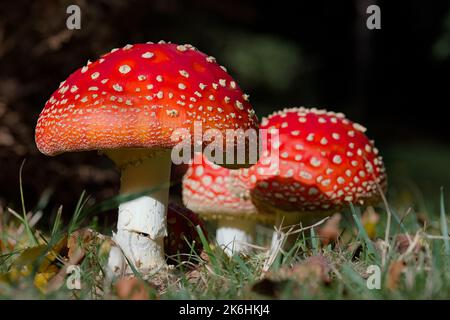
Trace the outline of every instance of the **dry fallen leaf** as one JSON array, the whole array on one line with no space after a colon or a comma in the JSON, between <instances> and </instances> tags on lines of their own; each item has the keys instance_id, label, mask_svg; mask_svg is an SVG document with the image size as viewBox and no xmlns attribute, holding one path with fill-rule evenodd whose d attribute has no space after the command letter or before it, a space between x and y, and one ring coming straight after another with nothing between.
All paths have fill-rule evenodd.
<instances>
[{"instance_id":1,"label":"dry fallen leaf","mask_svg":"<svg viewBox=\"0 0 450 320\"><path fill-rule=\"evenodd\" d=\"M69 237L67 242L68 254L69 261L71 261L71 264L77 264L79 261L76 262L72 261L75 256L79 258L80 255L83 256L85 255L86 251L90 245L98 243L97 240L104 241L106 237L89 228L84 228L73 232Z\"/></svg>"},{"instance_id":2,"label":"dry fallen leaf","mask_svg":"<svg viewBox=\"0 0 450 320\"><path fill-rule=\"evenodd\" d=\"M386 282L386 287L391 290L393 290L397 288L399 284L400 280L400 277L402 273L405 268L405 264L403 260L396 260L391 263L389 267Z\"/></svg>"},{"instance_id":3,"label":"dry fallen leaf","mask_svg":"<svg viewBox=\"0 0 450 320\"><path fill-rule=\"evenodd\" d=\"M303 261L296 264L291 268L289 267L284 267L276 271L270 272L267 273L262 280L253 285L252 291L277 298L279 294L287 283L293 282L300 286L305 286L310 293L318 290L320 285L324 284L326 285L331 282L330 274L331 268L327 259L324 256L318 255L316 256L312 256Z\"/></svg>"},{"instance_id":4,"label":"dry fallen leaf","mask_svg":"<svg viewBox=\"0 0 450 320\"><path fill-rule=\"evenodd\" d=\"M380 219L380 215L376 212L372 206L368 206L366 210L364 212L361 218L361 222L363 225L369 237L369 238L374 239L376 236L376 227Z\"/></svg>"},{"instance_id":5,"label":"dry fallen leaf","mask_svg":"<svg viewBox=\"0 0 450 320\"><path fill-rule=\"evenodd\" d=\"M327 260L324 256L319 255L315 256L312 256L308 258L303 262L296 264L292 269L290 277L300 282L309 281L314 280L312 281L322 282L326 284L330 283L331 280L329 274L331 269L329 264Z\"/></svg>"},{"instance_id":6,"label":"dry fallen leaf","mask_svg":"<svg viewBox=\"0 0 450 320\"><path fill-rule=\"evenodd\" d=\"M319 228L318 233L323 246L326 246L331 243L336 243L339 236L341 232L339 225L340 222L342 217L341 214L337 213L327 220L323 227Z\"/></svg>"},{"instance_id":7,"label":"dry fallen leaf","mask_svg":"<svg viewBox=\"0 0 450 320\"><path fill-rule=\"evenodd\" d=\"M149 295L146 289L146 287L142 280L140 280L135 277L124 277L117 281L116 286L115 284L116 291L118 298L122 299L131 300L149 300Z\"/></svg>"}]
</instances>

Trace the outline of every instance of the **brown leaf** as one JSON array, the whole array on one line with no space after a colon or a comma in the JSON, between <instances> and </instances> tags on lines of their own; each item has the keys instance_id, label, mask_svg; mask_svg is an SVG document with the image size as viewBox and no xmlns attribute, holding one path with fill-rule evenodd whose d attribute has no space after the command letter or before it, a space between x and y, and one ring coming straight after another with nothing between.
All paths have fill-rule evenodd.
<instances>
[{"instance_id":1,"label":"brown leaf","mask_svg":"<svg viewBox=\"0 0 450 320\"><path fill-rule=\"evenodd\" d=\"M330 274L331 268L327 260L324 256L318 255L316 256L312 256L301 262L296 264L292 268L288 267L284 267L276 271L267 273L262 280L253 285L252 290L257 293L266 295L277 298L282 290L287 284L293 282L298 286L305 286L308 292L312 292L317 291L320 285L325 284L329 284L331 281Z\"/></svg>"},{"instance_id":2,"label":"brown leaf","mask_svg":"<svg viewBox=\"0 0 450 320\"><path fill-rule=\"evenodd\" d=\"M326 246L331 243L335 243L337 240L341 232L339 225L340 222L342 217L341 214L337 213L327 220L323 227L319 228L318 232L321 242L323 246Z\"/></svg>"},{"instance_id":3,"label":"brown leaf","mask_svg":"<svg viewBox=\"0 0 450 320\"><path fill-rule=\"evenodd\" d=\"M84 256L86 252L87 246L97 237L98 233L89 228L85 228L73 232L69 237L67 242L69 262L71 260L71 264L75 264L79 262L73 263L74 256L75 258L76 256L78 260L80 256Z\"/></svg>"},{"instance_id":4,"label":"brown leaf","mask_svg":"<svg viewBox=\"0 0 450 320\"><path fill-rule=\"evenodd\" d=\"M402 273L405 267L405 264L403 260L396 260L391 263L389 267L386 282L386 287L391 290L393 290L397 288L399 284L400 280L401 273Z\"/></svg>"},{"instance_id":5,"label":"brown leaf","mask_svg":"<svg viewBox=\"0 0 450 320\"><path fill-rule=\"evenodd\" d=\"M135 277L124 277L119 280L115 285L116 291L118 298L122 299L131 300L149 300L149 295L146 286L143 281L138 279Z\"/></svg>"},{"instance_id":6,"label":"brown leaf","mask_svg":"<svg viewBox=\"0 0 450 320\"><path fill-rule=\"evenodd\" d=\"M329 274L331 269L329 264L327 260L324 256L319 255L315 256L308 257L305 261L294 266L292 270L292 277L300 282L309 281L313 280L314 281L322 282L326 284L330 283L331 281Z\"/></svg>"}]
</instances>

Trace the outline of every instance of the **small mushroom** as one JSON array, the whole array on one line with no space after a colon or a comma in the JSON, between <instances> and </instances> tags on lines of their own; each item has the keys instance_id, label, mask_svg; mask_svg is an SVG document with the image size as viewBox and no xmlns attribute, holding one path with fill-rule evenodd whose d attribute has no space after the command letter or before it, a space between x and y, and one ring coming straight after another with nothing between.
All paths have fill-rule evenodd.
<instances>
[{"instance_id":1,"label":"small mushroom","mask_svg":"<svg viewBox=\"0 0 450 320\"><path fill-rule=\"evenodd\" d=\"M229 74L210 57L190 46L162 43L154 43L129 45L114 50L71 74L50 97L40 115L36 127L35 141L41 153L52 156L66 152L99 150L113 160L121 172L121 194L128 194L150 190L149 193L120 205L117 227L117 233L113 233L113 239L136 268L144 274L166 266L164 255L164 238L167 234L166 217L171 160L171 150L178 142L171 137L177 128L184 128L193 136L195 120L201 122L203 130L215 129L222 133L229 129L246 129L258 127L255 113Z\"/></svg>"},{"instance_id":2,"label":"small mushroom","mask_svg":"<svg viewBox=\"0 0 450 320\"><path fill-rule=\"evenodd\" d=\"M261 221L269 219L271 222L273 217L261 214L258 215L255 207L250 200L249 188L236 178L240 170L232 170L218 166L208 160L203 154L197 153L191 162L183 179L183 189L182 193L185 206L197 213L207 220L213 220L217 222L216 235L216 242L222 247L227 254L231 255L238 252L245 252L249 247L244 244L254 244L255 230L255 223Z\"/></svg>"},{"instance_id":3,"label":"small mushroom","mask_svg":"<svg viewBox=\"0 0 450 320\"><path fill-rule=\"evenodd\" d=\"M276 112L261 121L261 129L278 130L279 138L277 145L273 145L271 139L272 135L268 136L268 145L274 147L275 152L264 151L257 164L246 170L241 170L240 178L252 184L250 193L253 202L260 212L276 214L278 223L286 225L293 222L311 223L350 204L361 205L369 205L381 200L377 184L385 191L387 182L383 161L372 141L367 138L364 127L345 118L342 113L299 107ZM270 163L278 163L275 171Z\"/></svg>"},{"instance_id":4,"label":"small mushroom","mask_svg":"<svg viewBox=\"0 0 450 320\"><path fill-rule=\"evenodd\" d=\"M167 217L168 227L168 237L165 238L164 247L165 245L165 253L174 264L188 259L193 250L200 256L203 247L198 233L195 227L199 226L206 238L208 238L208 234L204 226L202 221L197 214L186 208L169 202Z\"/></svg>"}]
</instances>

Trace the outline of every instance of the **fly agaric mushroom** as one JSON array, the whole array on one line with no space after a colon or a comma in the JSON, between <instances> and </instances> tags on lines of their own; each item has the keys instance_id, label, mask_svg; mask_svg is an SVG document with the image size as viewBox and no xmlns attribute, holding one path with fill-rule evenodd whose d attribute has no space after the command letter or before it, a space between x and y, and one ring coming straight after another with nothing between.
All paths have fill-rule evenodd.
<instances>
[{"instance_id":1,"label":"fly agaric mushroom","mask_svg":"<svg viewBox=\"0 0 450 320\"><path fill-rule=\"evenodd\" d=\"M270 215L258 214L249 197L249 188L241 183L236 177L240 170L232 170L218 166L208 160L205 156L200 153L196 153L183 179L183 189L182 193L185 206L200 215L206 220L214 220L217 222L216 237L217 244L223 247L225 252L230 255L236 252L245 252L247 248L246 243L251 244L254 242L254 231L255 222L265 220L273 221Z\"/></svg>"},{"instance_id":2,"label":"fly agaric mushroom","mask_svg":"<svg viewBox=\"0 0 450 320\"><path fill-rule=\"evenodd\" d=\"M253 183L250 194L253 202L260 212L276 214L278 225L284 219L291 222L297 220L308 223L349 204L368 205L378 201L380 197L377 187L379 184L384 191L387 183L383 161L372 141L367 138L364 127L345 118L343 114L313 108L309 109L301 107L279 110L261 121L261 129L278 130L279 138L275 145L271 144L271 134L266 142L279 152L271 153L264 151L256 165L241 171L240 178L247 182ZM279 163L276 171L268 164Z\"/></svg>"},{"instance_id":3,"label":"fly agaric mushroom","mask_svg":"<svg viewBox=\"0 0 450 320\"><path fill-rule=\"evenodd\" d=\"M203 129L216 129L223 133L227 129L245 129L257 127L257 118L246 97L223 67L217 64L214 59L197 50L192 45L178 45L161 42L157 44L152 43L131 45L116 49L76 71L65 80L47 102L38 119L35 138L38 149L43 153L51 156L66 152L99 150L112 159L121 171L121 195L159 188L158 190L120 205L117 230L113 237L129 260L143 273L166 266L163 247L163 239L167 234L166 217L171 160L171 150L178 142L171 138L176 128L185 128L192 135L195 121L201 121Z\"/></svg>"},{"instance_id":4,"label":"fly agaric mushroom","mask_svg":"<svg viewBox=\"0 0 450 320\"><path fill-rule=\"evenodd\" d=\"M195 226L199 226L207 239L208 235L206 230L203 226L203 222L195 213L188 209L180 206L173 203L169 203L167 216L168 228L168 237L165 238L164 247L165 245L165 253L169 258L171 260L176 263L180 260L186 260L193 249L196 253L200 254L202 250L202 244Z\"/></svg>"}]
</instances>

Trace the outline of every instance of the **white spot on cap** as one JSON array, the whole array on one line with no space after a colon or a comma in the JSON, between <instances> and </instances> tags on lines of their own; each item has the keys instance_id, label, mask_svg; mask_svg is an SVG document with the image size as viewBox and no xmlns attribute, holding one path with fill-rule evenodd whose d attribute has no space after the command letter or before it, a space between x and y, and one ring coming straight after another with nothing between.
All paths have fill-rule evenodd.
<instances>
[{"instance_id":1,"label":"white spot on cap","mask_svg":"<svg viewBox=\"0 0 450 320\"><path fill-rule=\"evenodd\" d=\"M95 72L91 74L91 78L95 80L96 79L99 77L100 73L99 72Z\"/></svg>"},{"instance_id":2,"label":"white spot on cap","mask_svg":"<svg viewBox=\"0 0 450 320\"><path fill-rule=\"evenodd\" d=\"M335 155L332 160L332 162L336 164L340 164L342 163L342 159L340 155Z\"/></svg>"},{"instance_id":3,"label":"white spot on cap","mask_svg":"<svg viewBox=\"0 0 450 320\"><path fill-rule=\"evenodd\" d=\"M126 65L121 65L119 68L119 72L123 74L125 74L131 71L131 67L130 66L125 64Z\"/></svg>"},{"instance_id":4,"label":"white spot on cap","mask_svg":"<svg viewBox=\"0 0 450 320\"><path fill-rule=\"evenodd\" d=\"M313 178L311 174L308 172L304 171L300 171L299 175L301 175L299 176L305 179L310 180Z\"/></svg>"},{"instance_id":5,"label":"white spot on cap","mask_svg":"<svg viewBox=\"0 0 450 320\"><path fill-rule=\"evenodd\" d=\"M292 169L290 169L286 172L285 177L288 178L293 177L294 173L294 170Z\"/></svg>"},{"instance_id":6,"label":"white spot on cap","mask_svg":"<svg viewBox=\"0 0 450 320\"><path fill-rule=\"evenodd\" d=\"M118 92L124 91L123 90L122 86L116 83L116 84L113 85L113 89Z\"/></svg>"},{"instance_id":7,"label":"white spot on cap","mask_svg":"<svg viewBox=\"0 0 450 320\"><path fill-rule=\"evenodd\" d=\"M166 114L171 117L175 117L178 116L178 111L173 109L171 110L166 110Z\"/></svg>"},{"instance_id":8,"label":"white spot on cap","mask_svg":"<svg viewBox=\"0 0 450 320\"><path fill-rule=\"evenodd\" d=\"M313 156L310 160L310 164L314 167L319 167L321 163L322 162L318 159L314 157Z\"/></svg>"},{"instance_id":9,"label":"white spot on cap","mask_svg":"<svg viewBox=\"0 0 450 320\"><path fill-rule=\"evenodd\" d=\"M146 53L142 54L142 58L148 59L153 57L155 55L151 52L147 52L149 51L145 52Z\"/></svg>"},{"instance_id":10,"label":"white spot on cap","mask_svg":"<svg viewBox=\"0 0 450 320\"><path fill-rule=\"evenodd\" d=\"M209 186L212 182L212 177L210 175L207 175L203 176L201 180L202 180L202 182L205 186Z\"/></svg>"},{"instance_id":11,"label":"white spot on cap","mask_svg":"<svg viewBox=\"0 0 450 320\"><path fill-rule=\"evenodd\" d=\"M182 76L186 78L190 77L189 76L189 73L188 72L184 70L180 70L179 72L181 76Z\"/></svg>"},{"instance_id":12,"label":"white spot on cap","mask_svg":"<svg viewBox=\"0 0 450 320\"><path fill-rule=\"evenodd\" d=\"M358 131L363 132L363 133L367 131L367 129L363 126L357 123L353 123L353 128L357 130Z\"/></svg>"}]
</instances>

